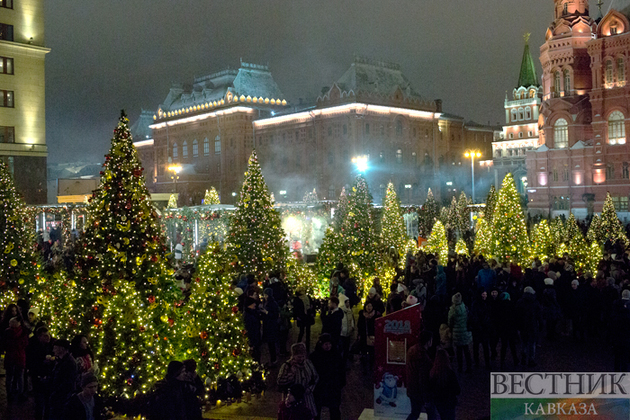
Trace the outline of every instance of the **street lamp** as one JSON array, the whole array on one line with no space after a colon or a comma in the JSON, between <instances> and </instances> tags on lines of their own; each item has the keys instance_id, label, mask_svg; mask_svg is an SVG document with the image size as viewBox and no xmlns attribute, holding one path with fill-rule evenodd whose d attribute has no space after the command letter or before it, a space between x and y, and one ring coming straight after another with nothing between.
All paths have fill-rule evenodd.
<instances>
[{"instance_id":1,"label":"street lamp","mask_svg":"<svg viewBox=\"0 0 630 420\"><path fill-rule=\"evenodd\" d=\"M474 192L474 160L476 156L477 158L481 157L481 152L474 150L470 150L465 152L465 157L470 158L471 158L471 164L472 186L472 199L473 205L475 201Z\"/></svg>"},{"instance_id":2,"label":"street lamp","mask_svg":"<svg viewBox=\"0 0 630 420\"><path fill-rule=\"evenodd\" d=\"M182 170L182 166L178 164L173 164L167 167L168 170L174 174L171 177L175 185L175 194L177 194L177 181L179 178L179 174Z\"/></svg>"},{"instance_id":3,"label":"street lamp","mask_svg":"<svg viewBox=\"0 0 630 420\"><path fill-rule=\"evenodd\" d=\"M365 154L361 156L357 156L352 158L352 161L355 165L358 172L362 173L367 171L368 167L368 158Z\"/></svg>"}]
</instances>

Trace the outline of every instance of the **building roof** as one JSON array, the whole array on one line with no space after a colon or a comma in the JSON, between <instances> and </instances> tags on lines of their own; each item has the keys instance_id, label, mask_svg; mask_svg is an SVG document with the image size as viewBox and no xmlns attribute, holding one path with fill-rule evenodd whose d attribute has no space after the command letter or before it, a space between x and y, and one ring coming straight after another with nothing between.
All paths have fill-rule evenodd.
<instances>
[{"instance_id":1,"label":"building roof","mask_svg":"<svg viewBox=\"0 0 630 420\"><path fill-rule=\"evenodd\" d=\"M130 128L131 133L134 141L137 141L152 138L152 131L149 126L154 122L153 118L154 112L149 110L142 109L141 113L137 120L133 124Z\"/></svg>"},{"instance_id":2,"label":"building roof","mask_svg":"<svg viewBox=\"0 0 630 420\"><path fill-rule=\"evenodd\" d=\"M541 83L539 83L535 66L534 61L531 54L528 42L528 36L525 37L526 41L524 49L523 55L517 88L535 86L539 87Z\"/></svg>"},{"instance_id":3,"label":"building roof","mask_svg":"<svg viewBox=\"0 0 630 420\"><path fill-rule=\"evenodd\" d=\"M192 85L174 84L160 108L164 111L168 111L198 105L220 101L225 98L229 92L237 98L241 96L247 97L280 100L284 99L282 92L273 78L268 66L248 63L242 61L239 70L228 69L207 75L194 78Z\"/></svg>"}]
</instances>

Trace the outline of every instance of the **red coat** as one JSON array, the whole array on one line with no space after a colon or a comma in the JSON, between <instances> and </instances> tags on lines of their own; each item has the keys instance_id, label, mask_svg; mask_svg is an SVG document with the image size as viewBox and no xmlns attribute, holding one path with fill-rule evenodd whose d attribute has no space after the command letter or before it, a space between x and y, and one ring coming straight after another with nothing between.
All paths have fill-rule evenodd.
<instances>
[{"instance_id":1,"label":"red coat","mask_svg":"<svg viewBox=\"0 0 630 420\"><path fill-rule=\"evenodd\" d=\"M4 345L6 352L4 364L5 368L12 366L24 368L26 367L26 348L28 344L29 334L28 330L21 326L17 328L7 328L4 333Z\"/></svg>"}]
</instances>

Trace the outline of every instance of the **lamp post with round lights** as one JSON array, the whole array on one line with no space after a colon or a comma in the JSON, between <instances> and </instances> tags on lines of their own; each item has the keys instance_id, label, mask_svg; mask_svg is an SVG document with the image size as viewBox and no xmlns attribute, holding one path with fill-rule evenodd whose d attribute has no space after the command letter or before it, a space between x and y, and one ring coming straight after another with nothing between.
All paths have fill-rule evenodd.
<instances>
[{"instance_id":1,"label":"lamp post with round lights","mask_svg":"<svg viewBox=\"0 0 630 420\"><path fill-rule=\"evenodd\" d=\"M179 174L182 170L182 166L178 164L172 164L167 168L172 174L171 178L173 181L175 185L175 194L177 194L177 182L179 178Z\"/></svg>"},{"instance_id":2,"label":"lamp post with round lights","mask_svg":"<svg viewBox=\"0 0 630 420\"><path fill-rule=\"evenodd\" d=\"M471 160L471 164L472 186L472 194L471 196L473 204L475 201L475 185L474 187L475 182L474 177L474 163L475 157L480 158L482 153L476 150L469 150L465 152L465 157L472 159Z\"/></svg>"}]
</instances>

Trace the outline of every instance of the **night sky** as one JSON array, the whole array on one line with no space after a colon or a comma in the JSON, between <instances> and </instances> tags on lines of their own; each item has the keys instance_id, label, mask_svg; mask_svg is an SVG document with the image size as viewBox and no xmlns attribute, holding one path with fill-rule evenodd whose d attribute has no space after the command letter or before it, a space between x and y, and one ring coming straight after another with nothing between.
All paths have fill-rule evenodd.
<instances>
[{"instance_id":1,"label":"night sky","mask_svg":"<svg viewBox=\"0 0 630 420\"><path fill-rule=\"evenodd\" d=\"M126 109L132 124L142 108L156 110L167 94L172 82L192 83L192 78L227 68L238 68L240 58L248 62L268 64L277 83L289 102L301 98L315 98L323 86L329 86L343 74L356 54L399 63L416 90L427 99L443 99L444 110L481 123L504 123L503 103L506 91L511 92L517 82L523 47L523 33L531 32L530 44L540 73L538 54L546 29L553 18L553 0L248 0L244 1L194 0L133 0L97 1L56 0L45 1L46 45L53 50L46 57L47 139L50 163L85 161L100 162L107 151L120 109ZM615 0L614 7L619 8L630 0ZM591 15L598 13L592 1Z\"/></svg>"}]
</instances>

